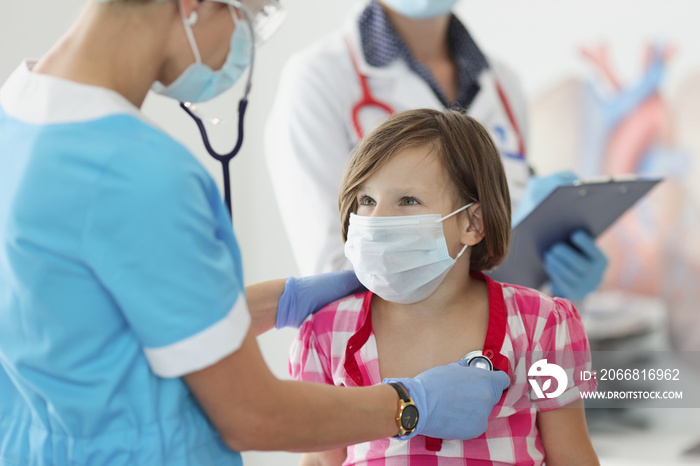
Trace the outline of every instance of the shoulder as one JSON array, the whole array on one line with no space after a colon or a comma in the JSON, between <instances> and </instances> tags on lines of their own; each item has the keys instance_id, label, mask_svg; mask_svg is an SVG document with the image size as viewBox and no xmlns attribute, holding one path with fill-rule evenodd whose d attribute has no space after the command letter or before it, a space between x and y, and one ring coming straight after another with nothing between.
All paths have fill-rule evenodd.
<instances>
[{"instance_id":1,"label":"shoulder","mask_svg":"<svg viewBox=\"0 0 700 466\"><path fill-rule=\"evenodd\" d=\"M306 361L313 352L321 361L321 365L330 364L334 357L344 353L348 341L364 321L363 317L372 294L366 291L351 295L331 303L307 318L300 328L290 350L290 374L295 378L300 378L303 372L308 372ZM329 365L324 368L329 375L332 371Z\"/></svg>"},{"instance_id":2,"label":"shoulder","mask_svg":"<svg viewBox=\"0 0 700 466\"><path fill-rule=\"evenodd\" d=\"M119 149L121 157L129 161L141 163L144 167L155 166L162 170L168 167L158 165L164 161L177 162L183 159L194 162L195 160L189 150L167 133L145 118L141 118L128 115L115 115L94 123L105 128L105 136L113 138L112 143Z\"/></svg>"},{"instance_id":3,"label":"shoulder","mask_svg":"<svg viewBox=\"0 0 700 466\"><path fill-rule=\"evenodd\" d=\"M487 59L494 76L502 86L509 103L513 106L520 124L524 126L527 122L527 103L523 86L518 74L509 65L497 58L489 57Z\"/></svg>"},{"instance_id":4,"label":"shoulder","mask_svg":"<svg viewBox=\"0 0 700 466\"><path fill-rule=\"evenodd\" d=\"M202 245L211 244L225 235L230 226L227 216L222 214L223 204L213 179L187 149L164 132L136 118L124 116L114 116L96 124L103 126L113 126L114 132L106 130L98 170L92 183L83 237L88 245L95 244L98 235L95 231L112 231L107 237L113 240L118 237L126 243L138 236L155 242L158 238L187 237L200 240Z\"/></svg>"},{"instance_id":5,"label":"shoulder","mask_svg":"<svg viewBox=\"0 0 700 466\"><path fill-rule=\"evenodd\" d=\"M103 159L103 175L99 181L102 186L108 189L128 189L131 194L138 197L145 196L153 196L157 198L169 197L205 185L209 188L213 182L203 168L188 149L165 132L143 119L127 115L114 115L91 123L96 127L95 137L101 137L106 152Z\"/></svg>"},{"instance_id":6,"label":"shoulder","mask_svg":"<svg viewBox=\"0 0 700 466\"><path fill-rule=\"evenodd\" d=\"M546 330L573 319L580 322L580 316L571 302L563 298L555 298L537 290L517 285L501 283L505 302L508 314L520 317L528 334L533 339L540 335Z\"/></svg>"},{"instance_id":7,"label":"shoulder","mask_svg":"<svg viewBox=\"0 0 700 466\"><path fill-rule=\"evenodd\" d=\"M58 126L58 131L70 131L80 134L82 142L90 141L94 147L90 148L99 153L100 158L105 159L110 156L119 160L134 163L138 162L145 166L155 165L162 161L177 159L184 157L193 158L185 147L145 117L128 114L112 114L94 120Z\"/></svg>"},{"instance_id":8,"label":"shoulder","mask_svg":"<svg viewBox=\"0 0 700 466\"><path fill-rule=\"evenodd\" d=\"M491 56L487 57L490 66L498 78L510 81L518 81L518 76L514 69L505 62L499 58Z\"/></svg>"},{"instance_id":9,"label":"shoulder","mask_svg":"<svg viewBox=\"0 0 700 466\"><path fill-rule=\"evenodd\" d=\"M368 308L371 297L371 292L367 291L363 291L340 299L334 302L329 304L314 314L308 317L304 325L313 333L317 336L348 332L353 334L361 325Z\"/></svg>"},{"instance_id":10,"label":"shoulder","mask_svg":"<svg viewBox=\"0 0 700 466\"><path fill-rule=\"evenodd\" d=\"M284 86L286 80L298 85L304 82L317 84L321 82L329 84L339 84L352 70L352 66L347 48L341 31L336 31L290 56L283 69L282 76Z\"/></svg>"},{"instance_id":11,"label":"shoulder","mask_svg":"<svg viewBox=\"0 0 700 466\"><path fill-rule=\"evenodd\" d=\"M505 93L509 100L515 105L517 110L521 112L521 108L525 103L525 93L519 76L512 67L499 59L489 56L487 59L494 76L502 86Z\"/></svg>"}]
</instances>

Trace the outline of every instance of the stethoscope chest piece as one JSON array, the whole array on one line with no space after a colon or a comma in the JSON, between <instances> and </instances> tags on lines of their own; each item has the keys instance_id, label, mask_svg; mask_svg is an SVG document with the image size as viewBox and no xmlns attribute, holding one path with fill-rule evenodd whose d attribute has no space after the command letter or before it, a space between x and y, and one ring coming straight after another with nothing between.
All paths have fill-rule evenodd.
<instances>
[{"instance_id":1,"label":"stethoscope chest piece","mask_svg":"<svg viewBox=\"0 0 700 466\"><path fill-rule=\"evenodd\" d=\"M493 365L492 361L479 350L477 350L469 353L461 359L466 360L469 367L475 367L491 371L493 370Z\"/></svg>"}]
</instances>

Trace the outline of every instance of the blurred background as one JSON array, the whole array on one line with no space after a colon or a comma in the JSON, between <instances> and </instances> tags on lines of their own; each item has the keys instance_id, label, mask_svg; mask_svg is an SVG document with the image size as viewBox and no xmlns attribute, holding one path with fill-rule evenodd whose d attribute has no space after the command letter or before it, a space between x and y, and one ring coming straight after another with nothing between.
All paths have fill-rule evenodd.
<instances>
[{"instance_id":1,"label":"blurred background","mask_svg":"<svg viewBox=\"0 0 700 466\"><path fill-rule=\"evenodd\" d=\"M599 239L612 261L603 288L580 306L594 350L629 354L671 350L688 375L700 369L700 202L700 117L700 3L695 0L527 0L460 0L455 10L482 49L512 67L519 75L529 103L530 158L539 175L570 168L586 177L632 173L665 177L666 181ZM242 249L246 284L298 273L271 189L263 154L263 128L278 87L279 74L285 61L293 53L341 26L356 3L350 0L288 0L288 21L258 53L243 149L231 165L234 225ZM700 408L673 409L648 407L608 410L589 408L589 427L603 466L700 464ZM4 81L24 58L39 58L78 15L84 0L25 0L3 3L4 26L0 30L0 82ZM158 96L149 96L144 106L145 114L192 150L220 184L220 166L206 154L194 123L173 102ZM238 87L203 108L206 113L230 119L209 130L215 148L228 150L235 142L237 102L242 90ZM272 331L258 339L266 360L278 378L287 378L287 353L294 330ZM297 465L298 454L251 452L243 454L245 465Z\"/></svg>"}]
</instances>

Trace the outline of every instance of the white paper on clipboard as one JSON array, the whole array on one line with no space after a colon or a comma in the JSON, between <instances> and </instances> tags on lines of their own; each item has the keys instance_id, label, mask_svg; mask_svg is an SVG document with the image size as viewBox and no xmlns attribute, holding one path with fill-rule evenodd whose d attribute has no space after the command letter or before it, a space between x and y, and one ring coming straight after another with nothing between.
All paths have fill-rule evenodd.
<instances>
[{"instance_id":1,"label":"white paper on clipboard","mask_svg":"<svg viewBox=\"0 0 700 466\"><path fill-rule=\"evenodd\" d=\"M548 280L542 259L544 253L557 242L566 241L575 230L582 229L596 238L657 184L662 178L618 178L599 181L579 182L573 185L558 187L515 227L512 233L510 249L503 263L488 273L494 280L535 288L539 288Z\"/></svg>"}]
</instances>

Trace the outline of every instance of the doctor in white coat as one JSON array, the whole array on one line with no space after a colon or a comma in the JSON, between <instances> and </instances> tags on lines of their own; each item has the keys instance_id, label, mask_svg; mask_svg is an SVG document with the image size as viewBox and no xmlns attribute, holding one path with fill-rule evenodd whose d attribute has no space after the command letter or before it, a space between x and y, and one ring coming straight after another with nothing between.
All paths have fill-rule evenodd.
<instances>
[{"instance_id":1,"label":"doctor in white coat","mask_svg":"<svg viewBox=\"0 0 700 466\"><path fill-rule=\"evenodd\" d=\"M464 26L450 11L457 0L371 0L361 4L342 29L292 56L284 68L278 95L267 124L265 142L266 158L283 221L302 275L352 268L345 256L337 203L339 188L350 152L362 137L393 113L415 108L461 107L489 130L502 155L513 202L514 222L559 184L571 183L575 178L566 173L544 178L533 177L527 161L527 142L526 101L515 74L503 64L484 56ZM576 247L566 243L556 244L544 257L554 293L574 300L581 299L600 284L607 261L590 237L581 234L571 238Z\"/></svg>"}]
</instances>

